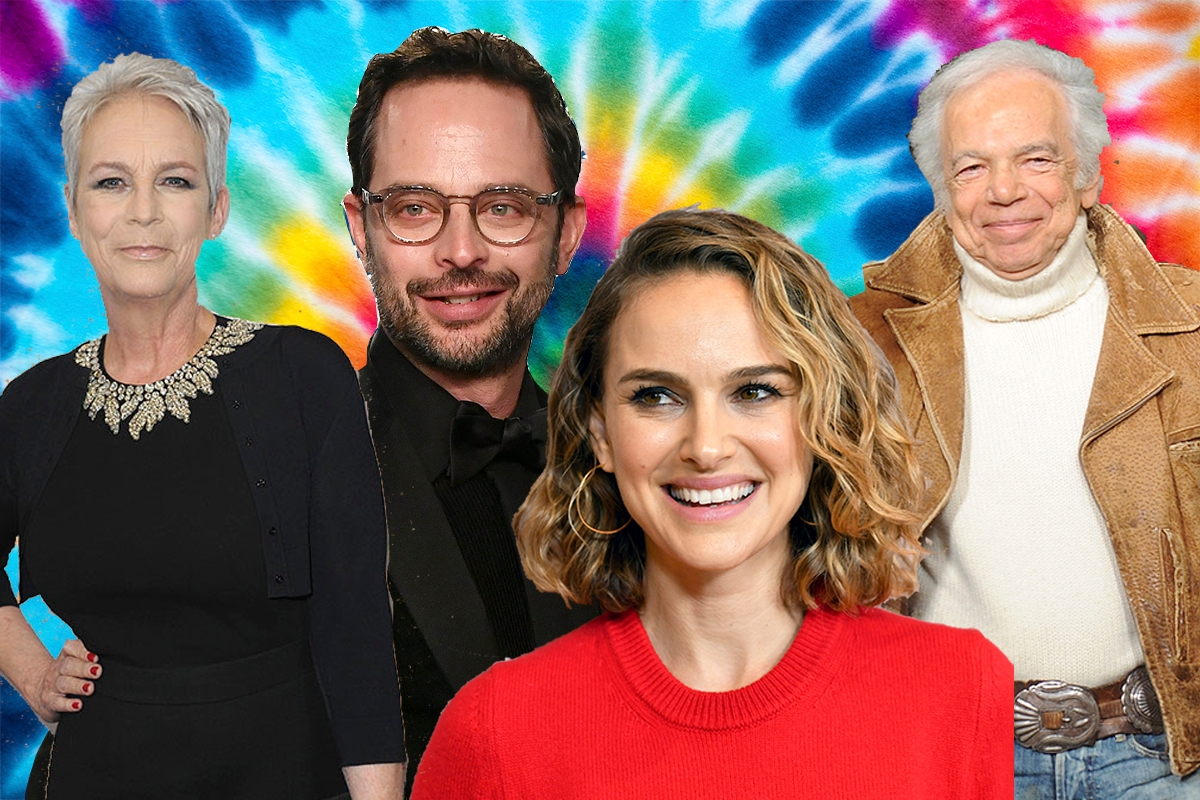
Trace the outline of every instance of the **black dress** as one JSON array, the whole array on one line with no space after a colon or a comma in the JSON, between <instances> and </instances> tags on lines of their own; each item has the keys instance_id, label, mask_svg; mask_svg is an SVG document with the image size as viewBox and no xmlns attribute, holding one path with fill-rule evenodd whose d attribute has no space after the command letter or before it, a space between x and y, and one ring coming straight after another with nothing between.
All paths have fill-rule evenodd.
<instances>
[{"instance_id":1,"label":"black dress","mask_svg":"<svg viewBox=\"0 0 1200 800\"><path fill-rule=\"evenodd\" d=\"M185 423L169 415L135 441L123 427L115 436L101 417L81 415L30 520L23 558L47 603L99 657L104 671L79 712L62 714L51 759L48 798L329 798L346 792L325 707L308 651L304 602L294 598L266 598L266 566L252 498L216 378L213 393L190 400L190 420Z\"/></svg>"}]
</instances>

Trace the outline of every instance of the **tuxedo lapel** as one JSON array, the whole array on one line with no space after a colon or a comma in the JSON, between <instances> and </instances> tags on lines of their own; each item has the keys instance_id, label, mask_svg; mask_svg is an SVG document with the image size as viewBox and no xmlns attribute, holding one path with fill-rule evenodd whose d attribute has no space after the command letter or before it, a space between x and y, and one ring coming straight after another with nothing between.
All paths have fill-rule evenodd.
<instances>
[{"instance_id":1,"label":"tuxedo lapel","mask_svg":"<svg viewBox=\"0 0 1200 800\"><path fill-rule=\"evenodd\" d=\"M385 379L369 360L360 377L383 481L389 537L388 579L397 598L405 604L449 683L455 691L501 658L486 612L440 503L422 469L417 453L398 417L404 411L391 405Z\"/></svg>"}]
</instances>

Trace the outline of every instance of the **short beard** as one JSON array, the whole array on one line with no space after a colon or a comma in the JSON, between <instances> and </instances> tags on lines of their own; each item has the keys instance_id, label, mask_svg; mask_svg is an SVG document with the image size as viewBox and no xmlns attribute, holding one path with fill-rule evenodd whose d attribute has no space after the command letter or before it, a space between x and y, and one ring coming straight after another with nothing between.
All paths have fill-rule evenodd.
<instances>
[{"instance_id":1,"label":"short beard","mask_svg":"<svg viewBox=\"0 0 1200 800\"><path fill-rule=\"evenodd\" d=\"M451 270L440 278L412 280L403 289L393 282L387 268L377 263L369 235L364 259L377 301L379 326L398 347L415 362L443 373L487 377L503 373L526 358L536 322L553 291L558 263L558 242L556 237L543 278L520 288L519 279L511 271L489 272L479 267ZM469 340L444 343L438 340L429 321L418 316L416 297L421 294L438 293L464 287L475 287L490 291L507 290L511 293L502 311L501 321L481 340ZM446 325L442 329L451 331L464 326Z\"/></svg>"}]
</instances>

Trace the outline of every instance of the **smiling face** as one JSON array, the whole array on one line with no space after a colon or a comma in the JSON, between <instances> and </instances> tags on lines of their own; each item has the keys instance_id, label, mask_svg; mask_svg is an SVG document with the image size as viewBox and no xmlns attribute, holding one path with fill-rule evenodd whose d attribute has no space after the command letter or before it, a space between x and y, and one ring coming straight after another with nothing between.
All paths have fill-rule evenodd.
<instances>
[{"instance_id":1,"label":"smiling face","mask_svg":"<svg viewBox=\"0 0 1200 800\"><path fill-rule=\"evenodd\" d=\"M974 258L1000 277L1016 281L1036 274L1049 265L1070 234L1081 209L1089 208L1097 202L1099 177L1081 189L1075 188L1077 169L1076 156L1070 135L1068 109L1060 89L1050 79L1031 70L999 72L953 95L946 104L942 148L950 207L945 214L956 240Z\"/></svg>"},{"instance_id":2,"label":"smiling face","mask_svg":"<svg viewBox=\"0 0 1200 800\"><path fill-rule=\"evenodd\" d=\"M228 213L228 191L221 189L215 209L209 210L203 137L173 102L153 96L126 95L106 103L85 126L79 147L79 174L70 178L78 183L74 204L68 199L70 228L95 270L105 302L174 300L195 289L195 261L204 239L218 235Z\"/></svg>"},{"instance_id":3,"label":"smiling face","mask_svg":"<svg viewBox=\"0 0 1200 800\"><path fill-rule=\"evenodd\" d=\"M635 291L613 324L604 369L603 400L590 425L592 445L602 469L614 473L624 506L646 534L647 586L656 570L665 570L684 580L750 569L777 583L790 558L789 524L806 493L813 462L798 427L798 387L787 362L768 343L754 315L747 286L732 274L684 270Z\"/></svg>"},{"instance_id":4,"label":"smiling face","mask_svg":"<svg viewBox=\"0 0 1200 800\"><path fill-rule=\"evenodd\" d=\"M553 288L555 275L565 272L580 241L585 224L583 203L565 208L561 236L556 236L558 208L546 208L527 240L512 246L491 245L476 229L465 203L453 203L444 230L435 240L419 245L401 244L388 236L376 211L364 208L358 197L348 193L344 203L357 248L364 254L377 296L381 328L416 361L448 373L490 374L523 365L534 325ZM424 186L448 196L472 196L491 187L521 187L542 195L566 187L553 187L541 131L528 96L520 90L477 81L436 79L390 89L375 122L376 158L368 186L375 194L397 186Z\"/></svg>"}]
</instances>

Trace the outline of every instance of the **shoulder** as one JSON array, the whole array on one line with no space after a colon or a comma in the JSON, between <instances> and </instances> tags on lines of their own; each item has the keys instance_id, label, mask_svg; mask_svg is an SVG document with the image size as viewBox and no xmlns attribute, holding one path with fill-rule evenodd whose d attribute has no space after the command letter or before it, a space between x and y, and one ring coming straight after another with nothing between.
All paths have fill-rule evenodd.
<instances>
[{"instance_id":1,"label":"shoulder","mask_svg":"<svg viewBox=\"0 0 1200 800\"><path fill-rule=\"evenodd\" d=\"M1164 275L1185 302L1200 310L1200 270L1193 269L1176 264L1159 262L1158 266Z\"/></svg>"},{"instance_id":2,"label":"shoulder","mask_svg":"<svg viewBox=\"0 0 1200 800\"><path fill-rule=\"evenodd\" d=\"M421 762L413 797L489 796L483 788L500 782L500 773L521 774L533 764L540 775L547 771L546 762L570 736L563 728L572 729L593 703L601 684L599 678L604 662L597 648L602 644L604 616L518 658L499 662L466 684L443 710Z\"/></svg>"},{"instance_id":3,"label":"shoulder","mask_svg":"<svg viewBox=\"0 0 1200 800\"><path fill-rule=\"evenodd\" d=\"M32 403L40 405L45 402L47 393L61 391L64 387L63 382L74 376L80 379L79 387L85 386L86 369L75 362L75 354L80 348L76 348L70 352L39 362L9 382L0 393L0 409L13 410L23 408Z\"/></svg>"},{"instance_id":4,"label":"shoulder","mask_svg":"<svg viewBox=\"0 0 1200 800\"><path fill-rule=\"evenodd\" d=\"M594 690L603 667L604 626L609 615L602 616L520 657L495 663L484 672L467 683L457 694L451 704L467 707L490 718L503 719L507 724L522 727L520 720L532 714L550 713L555 715L563 712L562 704L579 697L579 693ZM536 721L527 720L536 728Z\"/></svg>"},{"instance_id":5,"label":"shoulder","mask_svg":"<svg viewBox=\"0 0 1200 800\"><path fill-rule=\"evenodd\" d=\"M253 355L259 352L268 351L277 353L289 364L342 371L352 370L349 360L343 351L332 339L321 333L297 326L264 325L255 332L254 340L246 346L247 355Z\"/></svg>"},{"instance_id":6,"label":"shoulder","mask_svg":"<svg viewBox=\"0 0 1200 800\"><path fill-rule=\"evenodd\" d=\"M466 685L478 684L475 690L489 695L512 696L525 693L543 698L548 690L571 693L575 684L591 684L595 675L592 668L600 662L599 652L605 641L605 626L612 620L612 615L603 615L520 657L499 662Z\"/></svg>"},{"instance_id":7,"label":"shoulder","mask_svg":"<svg viewBox=\"0 0 1200 800\"><path fill-rule=\"evenodd\" d=\"M864 275L868 284L864 291L849 298L851 310L862 325L870 331L883 324L884 312L893 308L905 308L915 305L914 301L897 292L873 288L869 284L872 275L877 274L886 262L873 262L863 267Z\"/></svg>"},{"instance_id":8,"label":"shoulder","mask_svg":"<svg viewBox=\"0 0 1200 800\"><path fill-rule=\"evenodd\" d=\"M327 393L335 390L342 395L350 383L357 383L353 367L342 349L331 339L323 334L297 326L263 325L254 330L253 338L239 347L230 357L230 364L238 369L249 372L251 381L274 376L285 377L292 388L302 394Z\"/></svg>"},{"instance_id":9,"label":"shoulder","mask_svg":"<svg viewBox=\"0 0 1200 800\"><path fill-rule=\"evenodd\" d=\"M1012 667L1001 651L977 630L958 628L919 620L878 608L864 610L852 623L856 650L877 664L888 664L896 668L906 667L918 670L927 676L940 675L949 680L957 680L956 676L972 671L977 675L994 675L998 672L1011 681Z\"/></svg>"}]
</instances>

